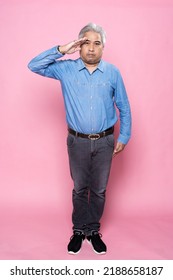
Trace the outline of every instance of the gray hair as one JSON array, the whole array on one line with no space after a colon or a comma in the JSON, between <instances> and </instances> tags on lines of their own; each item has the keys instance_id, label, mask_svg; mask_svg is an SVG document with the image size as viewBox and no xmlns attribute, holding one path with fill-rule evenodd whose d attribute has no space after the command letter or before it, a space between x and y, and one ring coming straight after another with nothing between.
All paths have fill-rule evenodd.
<instances>
[{"instance_id":1,"label":"gray hair","mask_svg":"<svg viewBox=\"0 0 173 280\"><path fill-rule=\"evenodd\" d=\"M106 34L102 27L98 25L97 25L94 23L90 23L88 24L81 29L78 36L79 39L84 37L84 34L89 31L93 31L100 34L102 43L104 47L106 40Z\"/></svg>"}]
</instances>

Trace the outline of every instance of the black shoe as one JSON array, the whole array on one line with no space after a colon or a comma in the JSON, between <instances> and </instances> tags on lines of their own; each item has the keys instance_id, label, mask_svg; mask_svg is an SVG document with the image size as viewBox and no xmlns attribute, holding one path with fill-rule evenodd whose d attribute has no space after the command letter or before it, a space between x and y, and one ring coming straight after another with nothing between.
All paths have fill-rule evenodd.
<instances>
[{"instance_id":1,"label":"black shoe","mask_svg":"<svg viewBox=\"0 0 173 280\"><path fill-rule=\"evenodd\" d=\"M96 231L93 231L91 235L87 236L87 239L91 244L95 253L100 254L105 254L107 250L106 246L102 240L101 239L102 235Z\"/></svg>"},{"instance_id":2,"label":"black shoe","mask_svg":"<svg viewBox=\"0 0 173 280\"><path fill-rule=\"evenodd\" d=\"M68 253L72 254L76 254L79 253L80 249L81 249L82 243L85 238L85 235L80 231L74 231L74 233L72 237L71 236L70 241L68 245Z\"/></svg>"}]
</instances>

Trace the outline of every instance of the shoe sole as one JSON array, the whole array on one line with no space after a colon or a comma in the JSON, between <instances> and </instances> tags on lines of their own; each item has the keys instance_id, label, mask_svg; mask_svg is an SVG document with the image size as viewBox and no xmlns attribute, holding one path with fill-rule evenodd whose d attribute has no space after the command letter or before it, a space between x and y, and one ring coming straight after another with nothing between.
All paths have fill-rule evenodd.
<instances>
[{"instance_id":1,"label":"shoe sole","mask_svg":"<svg viewBox=\"0 0 173 280\"><path fill-rule=\"evenodd\" d=\"M98 252L95 250L91 242L92 241L87 240L87 243L91 245L89 246L92 246L92 249L96 254L101 255L106 254L106 251Z\"/></svg>"},{"instance_id":2,"label":"shoe sole","mask_svg":"<svg viewBox=\"0 0 173 280\"><path fill-rule=\"evenodd\" d=\"M80 250L76 252L70 251L68 251L69 254L74 255L78 255L76 254L80 253L81 249Z\"/></svg>"}]
</instances>

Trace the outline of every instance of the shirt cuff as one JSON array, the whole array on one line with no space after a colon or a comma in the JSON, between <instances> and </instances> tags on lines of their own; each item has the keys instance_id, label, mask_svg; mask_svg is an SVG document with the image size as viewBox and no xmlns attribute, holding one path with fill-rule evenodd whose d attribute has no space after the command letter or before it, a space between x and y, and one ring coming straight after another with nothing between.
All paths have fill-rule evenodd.
<instances>
[{"instance_id":1,"label":"shirt cuff","mask_svg":"<svg viewBox=\"0 0 173 280\"><path fill-rule=\"evenodd\" d=\"M121 134L120 134L117 140L117 142L119 142L126 145L128 142L130 138L130 136L125 136Z\"/></svg>"},{"instance_id":2,"label":"shirt cuff","mask_svg":"<svg viewBox=\"0 0 173 280\"><path fill-rule=\"evenodd\" d=\"M62 54L59 50L59 44L56 48L56 52L61 55L64 56L66 54Z\"/></svg>"}]
</instances>

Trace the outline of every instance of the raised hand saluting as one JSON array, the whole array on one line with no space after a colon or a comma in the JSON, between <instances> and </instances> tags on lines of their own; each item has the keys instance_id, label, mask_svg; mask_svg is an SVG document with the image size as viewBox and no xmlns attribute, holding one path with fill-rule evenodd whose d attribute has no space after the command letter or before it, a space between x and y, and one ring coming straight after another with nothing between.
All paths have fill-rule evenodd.
<instances>
[{"instance_id":1,"label":"raised hand saluting","mask_svg":"<svg viewBox=\"0 0 173 280\"><path fill-rule=\"evenodd\" d=\"M60 46L59 47L59 51L63 54L71 54L76 52L80 50L81 49L81 45L88 39L85 37L82 38L77 40L75 40L73 41L68 43L68 44Z\"/></svg>"}]
</instances>

